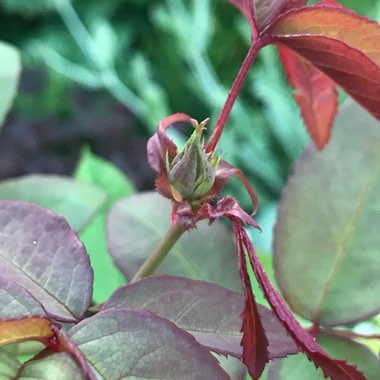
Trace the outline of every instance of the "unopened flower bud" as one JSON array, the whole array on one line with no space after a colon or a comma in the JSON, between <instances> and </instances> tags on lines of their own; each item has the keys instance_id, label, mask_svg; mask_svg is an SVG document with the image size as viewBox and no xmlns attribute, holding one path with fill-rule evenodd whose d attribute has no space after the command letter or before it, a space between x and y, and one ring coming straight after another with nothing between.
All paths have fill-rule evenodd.
<instances>
[{"instance_id":1,"label":"unopened flower bud","mask_svg":"<svg viewBox=\"0 0 380 380\"><path fill-rule=\"evenodd\" d=\"M175 192L178 192L183 199L190 200L195 200L201 197L211 189L215 180L215 172L219 160L211 155L206 155L202 142L202 137L207 119L199 124L194 120L195 130L181 151L176 156L171 163L167 162L167 168L169 181L174 191L173 192L174 197L177 198Z\"/></svg>"}]
</instances>

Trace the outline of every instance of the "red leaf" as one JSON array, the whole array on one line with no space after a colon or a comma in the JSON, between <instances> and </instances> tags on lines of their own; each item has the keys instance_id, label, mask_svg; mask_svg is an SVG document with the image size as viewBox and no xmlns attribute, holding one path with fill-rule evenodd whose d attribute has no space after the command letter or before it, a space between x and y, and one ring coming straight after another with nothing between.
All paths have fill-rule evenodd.
<instances>
[{"instance_id":1,"label":"red leaf","mask_svg":"<svg viewBox=\"0 0 380 380\"><path fill-rule=\"evenodd\" d=\"M257 34L257 29L255 19L255 12L254 1L252 0L227 0L231 3L237 8L238 8L248 21L250 25L251 29L253 35Z\"/></svg>"},{"instance_id":2,"label":"red leaf","mask_svg":"<svg viewBox=\"0 0 380 380\"><path fill-rule=\"evenodd\" d=\"M167 137L165 133L168 128L175 123L180 122L187 122L191 123L192 120L190 116L182 113L178 113L169 116L161 120L157 128L157 132L148 140L147 147L147 153L148 161L151 167L158 173L166 171L165 167L166 163L166 154L168 151L169 158L172 159L176 156L177 148L171 139Z\"/></svg>"},{"instance_id":3,"label":"red leaf","mask_svg":"<svg viewBox=\"0 0 380 380\"><path fill-rule=\"evenodd\" d=\"M296 90L294 96L300 108L303 119L312 138L318 149L322 149L329 140L338 105L338 98L335 83L318 69L309 62L290 49L279 46L278 50L290 83Z\"/></svg>"},{"instance_id":4,"label":"red leaf","mask_svg":"<svg viewBox=\"0 0 380 380\"><path fill-rule=\"evenodd\" d=\"M329 2L290 11L277 19L270 33L274 42L278 42L294 50L313 64L346 90L352 97L377 118L380 119L380 28L379 24L342 7L338 7L334 2Z\"/></svg>"},{"instance_id":5,"label":"red leaf","mask_svg":"<svg viewBox=\"0 0 380 380\"><path fill-rule=\"evenodd\" d=\"M241 240L239 237L239 229L243 228L235 217L232 221L234 233L238 250L238 255L239 271L242 281L244 293L244 308L242 314L242 327L241 331L243 335L241 342L243 349L242 361L247 367L249 374L255 379L259 379L265 368L265 364L269 362L268 341L261 319L252 289L246 266L246 258L243 245Z\"/></svg>"},{"instance_id":6,"label":"red leaf","mask_svg":"<svg viewBox=\"0 0 380 380\"><path fill-rule=\"evenodd\" d=\"M289 309L270 281L263 268L258 258L251 242L244 228L240 227L238 232L238 239L248 252L249 258L256 277L264 294L274 313L300 348L315 365L321 368L325 376L330 376L332 380L366 380L365 376L354 367L341 360L334 359L327 354L318 344L312 336L302 328Z\"/></svg>"}]
</instances>

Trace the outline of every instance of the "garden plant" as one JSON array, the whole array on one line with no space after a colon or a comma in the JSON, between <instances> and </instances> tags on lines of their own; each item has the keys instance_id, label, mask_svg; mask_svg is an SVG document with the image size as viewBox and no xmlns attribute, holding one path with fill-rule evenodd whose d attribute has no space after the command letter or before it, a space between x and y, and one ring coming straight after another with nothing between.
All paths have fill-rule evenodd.
<instances>
[{"instance_id":1,"label":"garden plant","mask_svg":"<svg viewBox=\"0 0 380 380\"><path fill-rule=\"evenodd\" d=\"M73 178L59 176L35 175L1 181L0 189L0 379L203 379L289 379L380 380L379 338L380 284L380 125L380 27L378 23L360 15L333 0L324 0L311 5L304 0L229 0L231 11L240 10L250 26L251 45L217 118L198 121L185 113L175 113L158 122L157 130L147 143L148 164L156 172L155 192L134 193L133 187L115 167L85 150ZM311 141L297 161L282 193L275 229L273 250L274 274L267 265L268 257L254 251L256 231L262 230L254 218L260 211L259 198L242 170L229 163L220 140L227 129L230 113L259 52L268 45L276 46ZM0 47L0 62L8 60L7 71L1 72L0 121L4 119L15 95L20 68L17 52L3 43ZM129 282L111 293L93 293L93 285L109 266L117 266ZM229 182L237 179L249 195L251 209L247 210L225 189ZM185 127L192 132L181 147L174 142L176 128ZM112 255L94 259L93 252L102 251L105 244ZM338 86L352 98L339 105ZM96 235L105 225L107 242ZM363 332L359 326L364 324L369 331Z\"/></svg>"}]
</instances>

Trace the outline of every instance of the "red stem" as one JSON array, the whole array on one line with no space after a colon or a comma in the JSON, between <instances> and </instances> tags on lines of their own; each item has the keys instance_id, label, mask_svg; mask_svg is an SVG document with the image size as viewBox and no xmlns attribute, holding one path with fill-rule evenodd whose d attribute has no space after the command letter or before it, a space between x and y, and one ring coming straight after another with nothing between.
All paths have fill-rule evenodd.
<instances>
[{"instance_id":1,"label":"red stem","mask_svg":"<svg viewBox=\"0 0 380 380\"><path fill-rule=\"evenodd\" d=\"M258 38L252 45L249 50L241 66L222 109L212 133L212 134L207 144L206 149L207 153L214 151L218 143L225 125L227 121L233 106L238 96L247 75L257 55L258 51L262 48L264 44L262 39Z\"/></svg>"},{"instance_id":2,"label":"red stem","mask_svg":"<svg viewBox=\"0 0 380 380\"><path fill-rule=\"evenodd\" d=\"M357 333L353 331L340 330L330 329L323 329L322 332L325 332L331 335L339 336L348 338L359 339L380 339L380 334L368 334L370 335L365 334Z\"/></svg>"}]
</instances>

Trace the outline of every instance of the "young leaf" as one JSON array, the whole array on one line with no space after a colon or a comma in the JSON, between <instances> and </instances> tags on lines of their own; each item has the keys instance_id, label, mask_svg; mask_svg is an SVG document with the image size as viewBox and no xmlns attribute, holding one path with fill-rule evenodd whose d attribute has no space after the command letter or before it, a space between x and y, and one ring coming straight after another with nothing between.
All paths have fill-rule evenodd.
<instances>
[{"instance_id":1,"label":"young leaf","mask_svg":"<svg viewBox=\"0 0 380 380\"><path fill-rule=\"evenodd\" d=\"M263 269L254 249L244 228L240 226L238 233L235 236L239 244L245 247L248 253L250 262L254 271L256 277L261 287L264 294L274 313L298 346L316 366L321 368L325 377L330 376L332 380L366 380L362 373L357 370L354 366L348 365L345 361L334 359L327 354L316 342L312 336L306 331L302 327L292 314L285 303L272 284Z\"/></svg>"},{"instance_id":2,"label":"young leaf","mask_svg":"<svg viewBox=\"0 0 380 380\"><path fill-rule=\"evenodd\" d=\"M63 218L50 211L30 203L7 201L0 201L0 272L3 278L13 281L24 288L29 290L42 305L47 312L55 317L74 321L83 315L91 301L93 275L88 256L82 244Z\"/></svg>"},{"instance_id":3,"label":"young leaf","mask_svg":"<svg viewBox=\"0 0 380 380\"><path fill-rule=\"evenodd\" d=\"M334 356L357 364L359 369L362 371L368 380L377 380L380 372L380 359L375 355L365 346L352 340L345 338L341 338L330 336L322 333L318 338L318 342L325 348L327 352ZM313 364L309 362L305 356L302 354L271 362L268 380L323 380L323 375L321 370L316 370Z\"/></svg>"},{"instance_id":4,"label":"young leaf","mask_svg":"<svg viewBox=\"0 0 380 380\"><path fill-rule=\"evenodd\" d=\"M149 312L141 310L123 309L109 309L81 322L69 331L71 338L101 377L110 380L132 377L142 379L193 379L228 380L228 376L221 368L216 359L189 334L172 323Z\"/></svg>"},{"instance_id":5,"label":"young leaf","mask_svg":"<svg viewBox=\"0 0 380 380\"><path fill-rule=\"evenodd\" d=\"M25 318L9 320L0 320L0 346L31 340L38 340L43 341L50 338L54 336L54 334L51 321L49 319L41 317L27 317Z\"/></svg>"},{"instance_id":6,"label":"young leaf","mask_svg":"<svg viewBox=\"0 0 380 380\"><path fill-rule=\"evenodd\" d=\"M18 318L28 316L44 316L46 313L41 304L30 292L14 282L8 281L1 277L0 278L0 319L7 319Z\"/></svg>"},{"instance_id":7,"label":"young leaf","mask_svg":"<svg viewBox=\"0 0 380 380\"><path fill-rule=\"evenodd\" d=\"M380 134L379 123L355 103L343 106L338 115L331 142L321 153L309 146L297 163L283 194L280 205L274 239L274 251L275 273L286 300L294 311L306 318L322 325L338 325L352 323L369 317L378 313L380 309L380 258L378 251L380 240L378 229L380 218L380 178L378 174L380 167Z\"/></svg>"},{"instance_id":8,"label":"young leaf","mask_svg":"<svg viewBox=\"0 0 380 380\"><path fill-rule=\"evenodd\" d=\"M279 46L278 50L290 83L296 90L294 96L300 108L303 119L314 143L318 149L322 149L329 139L338 105L338 96L335 83L317 68L293 51L287 48Z\"/></svg>"},{"instance_id":9,"label":"young leaf","mask_svg":"<svg viewBox=\"0 0 380 380\"><path fill-rule=\"evenodd\" d=\"M129 196L115 203L111 210L107 220L107 235L109 249L115 261L127 278L131 279L133 275L142 264L165 233L170 224L171 206L169 201L156 193L151 192ZM160 274L173 274L198 279L206 279L231 289L241 291L241 284L236 266L235 247L232 236L221 222L215 223L210 228L205 221L199 224L197 229L186 232L173 248L156 272Z\"/></svg>"},{"instance_id":10,"label":"young leaf","mask_svg":"<svg viewBox=\"0 0 380 380\"><path fill-rule=\"evenodd\" d=\"M151 276L118 289L104 305L102 310L113 308L123 308L144 309L152 312L161 317L174 322L177 326L193 335L199 343L216 352L225 355L231 355L241 359L242 349L240 343L242 336L240 332L241 326L241 319L240 315L243 309L244 299L241 294L210 283L172 276ZM258 311L262 318L269 342L269 355L271 359L285 356L299 351L277 320L269 310L261 305L258 305Z\"/></svg>"},{"instance_id":11,"label":"young leaf","mask_svg":"<svg viewBox=\"0 0 380 380\"><path fill-rule=\"evenodd\" d=\"M78 232L84 228L91 220L94 215L106 201L106 193L97 187L80 183L68 177L64 177L52 175L29 175L23 177L2 181L0 183L0 199L7 200L14 200L31 202L38 204L42 207L51 209L55 212L64 216L70 224L71 228Z\"/></svg>"},{"instance_id":12,"label":"young leaf","mask_svg":"<svg viewBox=\"0 0 380 380\"><path fill-rule=\"evenodd\" d=\"M18 50L7 44L0 42L0 81L1 85L0 90L0 129L8 112L11 106L17 91L18 82L20 74L21 68L21 63L20 56Z\"/></svg>"},{"instance_id":13,"label":"young leaf","mask_svg":"<svg viewBox=\"0 0 380 380\"><path fill-rule=\"evenodd\" d=\"M24 364L22 368L17 375L17 380L27 380L31 379L48 380L86 380L80 368L71 356L67 353L56 353L41 359L32 360Z\"/></svg>"},{"instance_id":14,"label":"young leaf","mask_svg":"<svg viewBox=\"0 0 380 380\"><path fill-rule=\"evenodd\" d=\"M268 348L269 344L264 328L262 319L258 311L258 307L252 290L246 264L246 258L242 240L238 238L240 226L239 220L232 220L235 238L238 249L238 258L239 270L243 285L244 295L244 308L242 314L242 330L243 335L241 343L243 350L243 354L242 361L247 367L249 374L255 379L259 379L265 369L265 365L269 362L269 352Z\"/></svg>"},{"instance_id":15,"label":"young leaf","mask_svg":"<svg viewBox=\"0 0 380 380\"><path fill-rule=\"evenodd\" d=\"M352 97L377 118L380 119L380 26L376 23L358 15L353 12L342 7L327 3L296 9L286 13L278 18L270 32L274 41L294 50L309 61L347 91Z\"/></svg>"}]
</instances>

